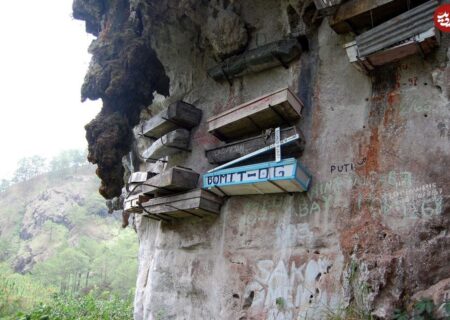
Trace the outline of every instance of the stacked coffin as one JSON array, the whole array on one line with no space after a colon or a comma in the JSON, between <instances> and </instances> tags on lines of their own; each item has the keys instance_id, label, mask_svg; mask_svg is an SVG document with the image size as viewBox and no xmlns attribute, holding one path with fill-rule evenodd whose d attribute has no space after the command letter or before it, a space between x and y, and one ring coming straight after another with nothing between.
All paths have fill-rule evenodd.
<instances>
[{"instance_id":1,"label":"stacked coffin","mask_svg":"<svg viewBox=\"0 0 450 320\"><path fill-rule=\"evenodd\" d=\"M144 214L154 219L166 221L174 218L178 218L190 216L202 217L211 214L215 215L220 213L220 207L222 203L222 199L209 192L198 189L196 189L199 177L199 174L190 169L179 167L173 167L149 179L142 184L142 193L150 198L142 206Z\"/></svg>"},{"instance_id":2,"label":"stacked coffin","mask_svg":"<svg viewBox=\"0 0 450 320\"><path fill-rule=\"evenodd\" d=\"M151 162L166 156L170 156L180 152L189 150L190 136L190 130L199 124L202 116L202 111L196 107L182 101L177 101L161 112L146 122L142 127L142 135L152 140L152 143L142 156Z\"/></svg>"},{"instance_id":3,"label":"stacked coffin","mask_svg":"<svg viewBox=\"0 0 450 320\"><path fill-rule=\"evenodd\" d=\"M199 174L188 168L176 166L167 169L157 174L133 173L128 184L129 199L129 212L140 213L156 220L169 221L174 218L193 216L200 217L211 214L215 215L220 214L221 198L209 192L199 189L195 190L199 178ZM182 151L188 151L190 142L190 130L199 124L202 114L200 109L179 100L149 120L142 127L142 135L152 140L152 144L145 150L143 157L149 162L155 162L164 157L171 156Z\"/></svg>"},{"instance_id":4,"label":"stacked coffin","mask_svg":"<svg viewBox=\"0 0 450 320\"><path fill-rule=\"evenodd\" d=\"M151 172L135 172L130 175L125 189L123 193L127 195L126 196L124 202L124 213L142 213L143 211L141 204L144 202L149 200L149 197L142 193L142 185L149 177L153 175Z\"/></svg>"},{"instance_id":5,"label":"stacked coffin","mask_svg":"<svg viewBox=\"0 0 450 320\"><path fill-rule=\"evenodd\" d=\"M294 158L282 160L278 155L276 161L266 161L273 157L273 150L280 150L292 157L298 157L304 150L304 139L296 124L301 117L303 105L299 98L288 88L284 88L231 109L208 119L209 132L224 142L221 146L206 151L206 155L210 163L220 165L203 176L203 188L221 196L290 192L302 192L308 189L311 177L305 168Z\"/></svg>"}]
</instances>

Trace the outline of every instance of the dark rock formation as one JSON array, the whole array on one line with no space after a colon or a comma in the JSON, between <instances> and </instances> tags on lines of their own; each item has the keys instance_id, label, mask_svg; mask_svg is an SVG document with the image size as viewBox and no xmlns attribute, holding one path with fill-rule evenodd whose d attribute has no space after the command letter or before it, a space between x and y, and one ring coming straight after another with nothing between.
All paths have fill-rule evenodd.
<instances>
[{"instance_id":1,"label":"dark rock formation","mask_svg":"<svg viewBox=\"0 0 450 320\"><path fill-rule=\"evenodd\" d=\"M154 90L168 96L169 79L165 76L164 69L150 45L150 32L143 26L139 9L131 13L129 2L124 0L111 1L106 3L101 0L76 0L73 5L74 17L86 21L86 30L99 37L91 44L89 50L93 55L90 67L82 87L82 100L91 99L91 100L102 99L103 105L101 113L86 127L89 150L88 161L98 165L97 175L103 180L99 191L105 198L109 199L120 195L123 184L123 172L121 159L130 149L131 128L137 124L140 110L152 102Z\"/></svg>"}]
</instances>

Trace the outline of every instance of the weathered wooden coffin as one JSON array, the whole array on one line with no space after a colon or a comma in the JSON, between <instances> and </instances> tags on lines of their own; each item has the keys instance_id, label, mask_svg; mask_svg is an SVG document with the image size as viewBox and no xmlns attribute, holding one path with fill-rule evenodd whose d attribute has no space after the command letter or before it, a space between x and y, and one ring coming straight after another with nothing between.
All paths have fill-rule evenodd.
<instances>
[{"instance_id":1,"label":"weathered wooden coffin","mask_svg":"<svg viewBox=\"0 0 450 320\"><path fill-rule=\"evenodd\" d=\"M141 183L147 181L147 179L149 179L152 174L148 172L132 172L128 180L129 185L130 184L133 183Z\"/></svg>"},{"instance_id":2,"label":"weathered wooden coffin","mask_svg":"<svg viewBox=\"0 0 450 320\"><path fill-rule=\"evenodd\" d=\"M152 143L148 149L144 151L143 156L148 161L155 161L165 156L169 156L177 153L181 151L187 151L189 146L190 134L189 130L183 129L177 129L173 131L168 133Z\"/></svg>"},{"instance_id":3,"label":"weathered wooden coffin","mask_svg":"<svg viewBox=\"0 0 450 320\"><path fill-rule=\"evenodd\" d=\"M284 88L233 108L208 119L209 132L221 140L228 142L234 139L241 139L259 133L263 130L288 124L294 124L301 116L303 105L299 98L288 88Z\"/></svg>"},{"instance_id":4,"label":"weathered wooden coffin","mask_svg":"<svg viewBox=\"0 0 450 320\"><path fill-rule=\"evenodd\" d=\"M398 44L408 40L429 30L434 28L433 14L438 5L437 0L432 0L405 12L360 35L355 38L356 44L358 48L358 57L365 57L390 47L394 46L398 47Z\"/></svg>"},{"instance_id":5,"label":"weathered wooden coffin","mask_svg":"<svg viewBox=\"0 0 450 320\"><path fill-rule=\"evenodd\" d=\"M157 139L170 132L178 128L191 129L199 124L202 116L202 111L194 106L182 101L178 101L168 106L167 108L143 124L142 129L142 134L153 139Z\"/></svg>"},{"instance_id":6,"label":"weathered wooden coffin","mask_svg":"<svg viewBox=\"0 0 450 320\"><path fill-rule=\"evenodd\" d=\"M358 34L364 31L368 28L372 28L404 12L409 8L413 8L427 1L425 0L350 0L340 5L334 15L328 20L331 27L336 33L341 34L351 32Z\"/></svg>"},{"instance_id":7,"label":"weathered wooden coffin","mask_svg":"<svg viewBox=\"0 0 450 320\"><path fill-rule=\"evenodd\" d=\"M164 194L183 191L193 189L197 187L198 180L199 174L193 170L179 167L173 167L147 180L142 186L142 192L146 194Z\"/></svg>"},{"instance_id":8,"label":"weathered wooden coffin","mask_svg":"<svg viewBox=\"0 0 450 320\"><path fill-rule=\"evenodd\" d=\"M314 0L314 3L317 10L321 16L327 16L333 14L334 14L342 0Z\"/></svg>"},{"instance_id":9,"label":"weathered wooden coffin","mask_svg":"<svg viewBox=\"0 0 450 320\"><path fill-rule=\"evenodd\" d=\"M150 198L150 197L141 193L140 194L136 194L130 195L124 199L124 211L128 213L142 213L142 209L140 205L141 204L151 199Z\"/></svg>"},{"instance_id":10,"label":"weathered wooden coffin","mask_svg":"<svg viewBox=\"0 0 450 320\"><path fill-rule=\"evenodd\" d=\"M203 188L213 192L221 196L246 195L257 194L303 192L308 190L311 180L311 176L306 169L295 159L291 158L276 162L269 162L220 170L203 175Z\"/></svg>"},{"instance_id":11,"label":"weathered wooden coffin","mask_svg":"<svg viewBox=\"0 0 450 320\"><path fill-rule=\"evenodd\" d=\"M292 38L276 41L248 51L240 55L231 57L225 60L220 64L213 67L208 70L208 75L217 81L224 80L230 80L234 78L243 76L247 74L254 73L282 65L287 67L288 64L299 57L302 51L302 47L297 39Z\"/></svg>"},{"instance_id":12,"label":"weathered wooden coffin","mask_svg":"<svg viewBox=\"0 0 450 320\"><path fill-rule=\"evenodd\" d=\"M275 143L275 135L273 130L270 135L264 134L230 143L224 145L213 149L206 150L206 155L210 164L222 164L241 157ZM299 128L295 126L281 129L281 140L299 133L299 139L293 141L282 148L283 157L299 157L302 153L304 149L305 141ZM260 156L257 161L263 159L263 157L267 157L267 154ZM253 162L256 160L252 157Z\"/></svg>"},{"instance_id":13,"label":"weathered wooden coffin","mask_svg":"<svg viewBox=\"0 0 450 320\"><path fill-rule=\"evenodd\" d=\"M433 27L428 30L412 37L402 43L368 55L366 56L358 56L358 47L355 41L345 45L345 48L350 61L355 67L364 72L373 70L378 67L388 63L394 62L411 55L419 53L420 54L427 54L431 52L433 48L439 44L439 32Z\"/></svg>"},{"instance_id":14,"label":"weathered wooden coffin","mask_svg":"<svg viewBox=\"0 0 450 320\"><path fill-rule=\"evenodd\" d=\"M355 66L364 71L369 71L379 66L402 59L404 57L418 53L423 54L429 53L435 46L439 44L439 32L435 32L433 16L438 4L436 0L432 0L405 12L394 18L356 37L355 41L347 44L345 46L349 59Z\"/></svg>"},{"instance_id":15,"label":"weathered wooden coffin","mask_svg":"<svg viewBox=\"0 0 450 320\"><path fill-rule=\"evenodd\" d=\"M147 215L154 215L157 217L161 217L165 218L170 217L174 218L191 217L197 216L198 217L202 217L208 215L218 215L220 212L220 208L223 202L222 198L205 190L199 189L188 192L170 196L154 198L143 204L147 212L144 213Z\"/></svg>"}]
</instances>

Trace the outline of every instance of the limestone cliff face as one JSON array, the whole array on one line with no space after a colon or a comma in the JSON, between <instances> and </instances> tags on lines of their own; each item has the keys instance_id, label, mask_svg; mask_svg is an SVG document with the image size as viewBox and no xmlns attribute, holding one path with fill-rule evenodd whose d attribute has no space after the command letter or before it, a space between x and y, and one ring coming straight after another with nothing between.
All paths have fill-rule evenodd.
<instances>
[{"instance_id":1,"label":"limestone cliff face","mask_svg":"<svg viewBox=\"0 0 450 320\"><path fill-rule=\"evenodd\" d=\"M305 104L301 126L306 138L306 147L301 160L313 175L313 185L307 193L288 195L237 196L227 199L218 219L184 219L170 225L137 216L140 247L135 312L135 319L326 319L326 314L335 313L351 304L382 319L390 319L395 308L405 308L413 297L428 295L440 304L449 293L450 266L450 205L448 197L450 192L450 114L447 87L448 36L443 35L440 46L425 58L413 56L377 69L369 75L357 71L349 62L343 46L350 38L333 32L326 19L307 24L308 9L302 13L303 1L230 1L74 0L74 17L86 20L86 30L98 36L89 49L94 57L81 92L84 98L104 100L103 111L86 127L89 144L89 161L98 164L98 174L103 181L100 191L107 199L120 195L123 182L122 157L131 150L139 155L149 143L139 135L139 125L172 102L181 99L203 110L203 121L192 133L192 150L169 158L167 166L181 165L202 173L210 169L203 150L216 146L219 141L207 132L206 118L281 87L290 86ZM207 76L207 70L222 60L278 40L301 35L302 42L308 39L301 56L286 68L280 66L227 81L215 81ZM148 170L146 162L135 161L134 170Z\"/></svg>"}]
</instances>

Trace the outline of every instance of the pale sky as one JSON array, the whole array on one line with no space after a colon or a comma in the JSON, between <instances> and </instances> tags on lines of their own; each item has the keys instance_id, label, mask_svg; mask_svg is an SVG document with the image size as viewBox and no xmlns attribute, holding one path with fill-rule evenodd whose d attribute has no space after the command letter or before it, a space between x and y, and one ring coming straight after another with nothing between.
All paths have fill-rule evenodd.
<instances>
[{"instance_id":1,"label":"pale sky","mask_svg":"<svg viewBox=\"0 0 450 320\"><path fill-rule=\"evenodd\" d=\"M46 157L51 157L64 149L84 149L86 145L84 126L100 111L101 101L80 103L80 90L90 59L87 49L93 37L85 33L84 23L73 19L71 13L72 0L16 0L10 1L0 0L0 160L0 178L9 178L16 167L16 163L20 158L37 154Z\"/></svg>"}]
</instances>

